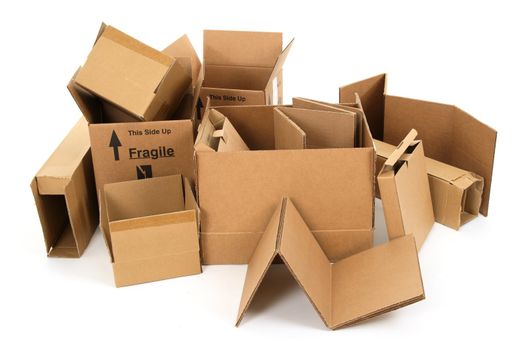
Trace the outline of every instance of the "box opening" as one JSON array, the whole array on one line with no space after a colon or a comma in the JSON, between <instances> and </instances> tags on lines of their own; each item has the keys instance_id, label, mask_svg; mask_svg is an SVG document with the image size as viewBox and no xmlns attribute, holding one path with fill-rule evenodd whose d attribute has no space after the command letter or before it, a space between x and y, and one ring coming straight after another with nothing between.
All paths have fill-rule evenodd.
<instances>
[{"instance_id":1,"label":"box opening","mask_svg":"<svg viewBox=\"0 0 525 350\"><path fill-rule=\"evenodd\" d=\"M478 191L474 183L473 185L470 186L463 192L461 204L461 225L477 217L479 210L479 199L477 193Z\"/></svg>"},{"instance_id":2,"label":"box opening","mask_svg":"<svg viewBox=\"0 0 525 350\"><path fill-rule=\"evenodd\" d=\"M274 68L260 67L230 66L209 65L205 65L205 78L203 83L203 87L247 90L264 90L268 82L273 69Z\"/></svg>"},{"instance_id":3,"label":"box opening","mask_svg":"<svg viewBox=\"0 0 525 350\"><path fill-rule=\"evenodd\" d=\"M59 255L64 256L64 251L70 250L72 256L77 254L77 250L69 217L66 203L65 196L61 195L41 195L42 203L42 208L47 214L48 226L50 230L50 235L48 251L48 256L54 256L54 251L59 250L63 253Z\"/></svg>"}]
</instances>

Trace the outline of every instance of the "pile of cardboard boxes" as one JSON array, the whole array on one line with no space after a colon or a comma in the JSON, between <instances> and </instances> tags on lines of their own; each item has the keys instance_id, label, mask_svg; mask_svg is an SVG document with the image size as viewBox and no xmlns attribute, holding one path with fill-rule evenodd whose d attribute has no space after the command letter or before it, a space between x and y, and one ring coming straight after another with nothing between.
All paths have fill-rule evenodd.
<instances>
[{"instance_id":1,"label":"pile of cardboard boxes","mask_svg":"<svg viewBox=\"0 0 525 350\"><path fill-rule=\"evenodd\" d=\"M72 77L67 87L83 115L30 183L43 230L47 254L51 257L81 257L99 223L104 236L117 287L200 273L202 264L248 264L237 324L241 321L260 284L273 263L283 263L303 289L328 328L337 328L425 299L417 253L435 222L457 229L480 214L488 215L496 132L455 106L390 96L385 93L385 74L339 88L339 103L328 103L305 98L294 98L292 105L282 105L283 78L282 68L292 42L283 50L282 33L204 31L203 63L185 35L160 52L109 26L102 25L88 58ZM389 242L373 247L375 196L382 198Z\"/></svg>"}]
</instances>

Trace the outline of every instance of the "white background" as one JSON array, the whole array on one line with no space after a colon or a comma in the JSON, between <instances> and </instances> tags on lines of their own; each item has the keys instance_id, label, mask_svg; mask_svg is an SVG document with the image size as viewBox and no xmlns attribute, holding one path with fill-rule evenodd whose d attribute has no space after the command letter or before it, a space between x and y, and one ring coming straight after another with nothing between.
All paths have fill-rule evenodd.
<instances>
[{"instance_id":1,"label":"white background","mask_svg":"<svg viewBox=\"0 0 525 350\"><path fill-rule=\"evenodd\" d=\"M525 249L523 172L524 82L524 10L505 2L461 4L438 1L434 5L374 3L368 1L332 3L328 1L305 2L265 1L212 2L196 1L156 3L152 1L114 3L93 0L80 2L20 1L0 4L1 154L2 215L0 266L0 348L177 348L195 346L239 348L274 348L286 344L305 347L360 348L368 347L431 348L459 347L520 348L524 347ZM339 86L383 72L389 73L389 94L456 104L499 131L489 217L480 217L457 232L436 224L419 255L427 300L336 332L327 330L301 290L279 267L271 274L240 328L234 327L246 266L207 266L201 275L118 289L114 288L111 266L99 231L80 260L48 259L29 186L30 180L81 114L66 89L67 82L88 53L102 20L160 50L186 31L200 53L203 29L283 31L286 39L297 38L284 69L285 102L290 102L293 95L337 102ZM376 242L384 241L385 231L381 207L378 201Z\"/></svg>"}]
</instances>

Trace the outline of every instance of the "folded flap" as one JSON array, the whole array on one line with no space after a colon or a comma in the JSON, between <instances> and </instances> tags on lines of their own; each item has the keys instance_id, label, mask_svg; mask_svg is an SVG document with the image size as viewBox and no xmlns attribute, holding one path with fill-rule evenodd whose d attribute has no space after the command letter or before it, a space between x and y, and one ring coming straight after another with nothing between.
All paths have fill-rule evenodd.
<instances>
[{"instance_id":1,"label":"folded flap","mask_svg":"<svg viewBox=\"0 0 525 350\"><path fill-rule=\"evenodd\" d=\"M281 54L282 46L282 33L262 32L230 31L212 30L205 30L203 38L203 53L205 65L243 66L252 67L266 67L273 68L278 58Z\"/></svg>"},{"instance_id":2,"label":"folded flap","mask_svg":"<svg viewBox=\"0 0 525 350\"><path fill-rule=\"evenodd\" d=\"M279 108L274 108L274 130L275 148L276 150L291 149L306 149L306 135L304 131L295 123L282 112Z\"/></svg>"},{"instance_id":3,"label":"folded flap","mask_svg":"<svg viewBox=\"0 0 525 350\"><path fill-rule=\"evenodd\" d=\"M394 166L402 157L405 153L407 149L411 146L414 141L416 136L417 136L417 131L413 129L412 129L387 159L385 162L385 166L390 167L394 167Z\"/></svg>"},{"instance_id":4,"label":"folded flap","mask_svg":"<svg viewBox=\"0 0 525 350\"><path fill-rule=\"evenodd\" d=\"M228 119L221 113L214 109L206 109L204 116L199 128L195 143L195 151L207 151L228 152L250 150L242 138Z\"/></svg>"},{"instance_id":5,"label":"folded flap","mask_svg":"<svg viewBox=\"0 0 525 350\"><path fill-rule=\"evenodd\" d=\"M336 328L372 317L424 299L424 291L417 252L413 236L405 236L341 260L333 265L332 274L333 311L332 328Z\"/></svg>"},{"instance_id":6,"label":"folded flap","mask_svg":"<svg viewBox=\"0 0 525 350\"><path fill-rule=\"evenodd\" d=\"M294 41L294 39L293 38L276 60L275 64L268 80L268 84L266 88L268 88L273 83L273 79L277 78L277 77L281 71L287 57L290 51Z\"/></svg>"},{"instance_id":7,"label":"folded flap","mask_svg":"<svg viewBox=\"0 0 525 350\"><path fill-rule=\"evenodd\" d=\"M190 59L191 65L192 84L194 88L197 86L201 72L201 68L202 64L188 36L185 34L171 44L162 51L165 54L171 57L177 58L186 57Z\"/></svg>"},{"instance_id":8,"label":"folded flap","mask_svg":"<svg viewBox=\"0 0 525 350\"><path fill-rule=\"evenodd\" d=\"M271 218L249 262L247 270L237 318L236 326L239 325L257 290L265 276L270 266L277 254L277 243L281 225L282 212L284 209L285 200L282 200L276 209Z\"/></svg>"}]
</instances>

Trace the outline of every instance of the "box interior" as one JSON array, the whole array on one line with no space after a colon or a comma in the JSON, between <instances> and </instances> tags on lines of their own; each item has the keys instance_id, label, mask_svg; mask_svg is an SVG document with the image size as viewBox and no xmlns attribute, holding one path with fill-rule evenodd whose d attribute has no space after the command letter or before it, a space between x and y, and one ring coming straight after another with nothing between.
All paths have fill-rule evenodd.
<instances>
[{"instance_id":1,"label":"box interior","mask_svg":"<svg viewBox=\"0 0 525 350\"><path fill-rule=\"evenodd\" d=\"M220 88L244 90L264 90L268 82L273 69L274 68L262 67L230 66L205 65L205 78L203 83L203 87Z\"/></svg>"}]
</instances>

